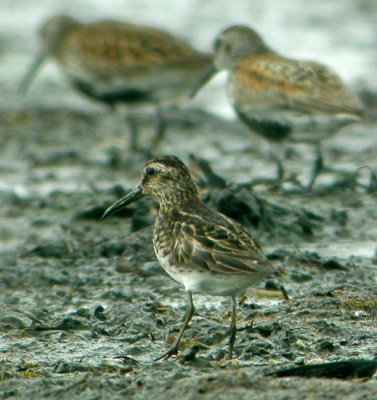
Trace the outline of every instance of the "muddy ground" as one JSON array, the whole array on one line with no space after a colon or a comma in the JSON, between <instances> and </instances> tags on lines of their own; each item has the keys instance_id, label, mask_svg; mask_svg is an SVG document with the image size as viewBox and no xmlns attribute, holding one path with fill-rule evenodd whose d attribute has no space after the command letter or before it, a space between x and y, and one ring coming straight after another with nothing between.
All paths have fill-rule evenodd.
<instances>
[{"instance_id":1,"label":"muddy ground","mask_svg":"<svg viewBox=\"0 0 377 400\"><path fill-rule=\"evenodd\" d=\"M235 121L226 121L197 109L167 113L168 133L156 154L177 154L189 164L201 189L203 200L243 223L258 239L283 276L282 280L292 299L287 303L268 280L241 301L237 317L239 330L235 350L235 359L230 362L223 360L227 347L227 329L230 317L228 300L197 295L194 299L198 311L184 337L180 356L166 361L154 362L154 358L163 352L176 334L184 312L184 290L164 273L154 257L151 238L156 204L148 199L105 221L100 218L104 209L137 183L146 156L129 152L127 128L122 116L89 106L87 112L71 108L24 105L1 109L0 144L0 221L1 227L0 268L0 398L9 399L73 398L90 399L250 398L255 399L377 399L376 376L369 381L292 378L273 378L265 374L281 367L307 363L355 359L373 359L377 356L376 299L376 278L377 196L375 179L377 146L376 123L350 126L324 144L326 161L344 172L326 173L310 194L303 191L294 183L286 183L283 190L264 185L251 186L249 181L274 175L266 144ZM303 185L307 180L314 154L310 147L298 145L286 150L286 169ZM215 187L189 154L206 159L215 172L226 180L226 187ZM146 148L152 135L150 115L139 115L141 130L138 140Z\"/></svg>"}]
</instances>

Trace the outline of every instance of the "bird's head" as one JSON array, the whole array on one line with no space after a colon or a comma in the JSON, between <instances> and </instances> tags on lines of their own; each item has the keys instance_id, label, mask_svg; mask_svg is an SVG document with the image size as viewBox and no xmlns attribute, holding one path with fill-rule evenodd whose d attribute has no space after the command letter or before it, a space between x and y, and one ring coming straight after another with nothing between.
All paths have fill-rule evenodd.
<instances>
[{"instance_id":1,"label":"bird's head","mask_svg":"<svg viewBox=\"0 0 377 400\"><path fill-rule=\"evenodd\" d=\"M42 50L45 54L50 55L54 55L61 41L65 36L69 32L74 28L81 24L75 19L69 16L65 15L58 15L50 18L40 27L39 31L39 35L41 42Z\"/></svg>"},{"instance_id":2,"label":"bird's head","mask_svg":"<svg viewBox=\"0 0 377 400\"><path fill-rule=\"evenodd\" d=\"M39 30L40 42L40 47L39 51L22 80L19 86L19 92L24 93L27 91L38 72L49 56L56 56L58 52L60 44L68 32L69 32L75 27L79 26L81 24L71 17L64 15L59 15L51 18L44 23Z\"/></svg>"},{"instance_id":3,"label":"bird's head","mask_svg":"<svg viewBox=\"0 0 377 400\"><path fill-rule=\"evenodd\" d=\"M214 63L217 69L221 70L226 69L224 70L230 69L237 65L239 61L250 55L259 53L269 51L268 47L264 42L260 35L252 29L246 26L240 25L235 25L223 30L217 37L214 43Z\"/></svg>"},{"instance_id":4,"label":"bird's head","mask_svg":"<svg viewBox=\"0 0 377 400\"><path fill-rule=\"evenodd\" d=\"M102 217L103 219L111 215L135 201L147 195L151 195L156 197L161 207L171 207L183 202L198 201L199 197L198 190L192 179L189 171L186 165L175 156L164 156L150 161L144 166L140 185L133 191L116 202L107 209Z\"/></svg>"}]
</instances>

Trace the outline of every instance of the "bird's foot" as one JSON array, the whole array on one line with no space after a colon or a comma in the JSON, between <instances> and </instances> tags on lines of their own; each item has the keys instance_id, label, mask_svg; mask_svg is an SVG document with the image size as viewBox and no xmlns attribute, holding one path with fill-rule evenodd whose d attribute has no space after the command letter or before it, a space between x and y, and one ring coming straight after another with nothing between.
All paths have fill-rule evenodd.
<instances>
[{"instance_id":1,"label":"bird's foot","mask_svg":"<svg viewBox=\"0 0 377 400\"><path fill-rule=\"evenodd\" d=\"M154 361L166 360L178 354L178 346L174 344L173 346L168 349L170 350L168 350L160 356L154 359Z\"/></svg>"}]
</instances>

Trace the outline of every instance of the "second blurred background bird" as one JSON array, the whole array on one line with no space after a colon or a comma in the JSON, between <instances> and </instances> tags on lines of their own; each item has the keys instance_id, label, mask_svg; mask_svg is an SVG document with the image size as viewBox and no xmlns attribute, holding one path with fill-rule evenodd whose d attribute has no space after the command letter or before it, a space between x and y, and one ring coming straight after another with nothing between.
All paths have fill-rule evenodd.
<instances>
[{"instance_id":1,"label":"second blurred background bird","mask_svg":"<svg viewBox=\"0 0 377 400\"><path fill-rule=\"evenodd\" d=\"M106 104L111 107L123 104L129 106L128 120L131 134L131 148L137 149L137 128L132 117L132 108L146 105L155 107L155 145L164 134L164 123L159 113L160 107L166 104L175 105L179 99L187 97L191 88L199 78L213 63L210 55L197 51L184 41L164 31L155 28L110 20L106 20L85 24L69 16L59 14L45 22L40 29L41 49L20 85L20 91L25 93L37 72L46 59L50 58L57 62L68 80L77 90L92 99Z\"/></svg>"},{"instance_id":2,"label":"second blurred background bird","mask_svg":"<svg viewBox=\"0 0 377 400\"><path fill-rule=\"evenodd\" d=\"M361 101L343 82L337 74L327 67L317 62L296 60L284 57L273 51L255 31L247 26L236 25L223 30L217 37L214 43L214 64L202 78L193 90L193 95L219 71L224 70L228 71L227 95L237 115L249 128L266 138L271 143L279 143L278 153L282 153L281 141L287 140L317 144L318 158L308 186L312 186L322 167L322 158L319 146L322 139L332 135L344 126L363 118L364 110ZM279 162L282 176L280 156L275 158Z\"/></svg>"}]
</instances>

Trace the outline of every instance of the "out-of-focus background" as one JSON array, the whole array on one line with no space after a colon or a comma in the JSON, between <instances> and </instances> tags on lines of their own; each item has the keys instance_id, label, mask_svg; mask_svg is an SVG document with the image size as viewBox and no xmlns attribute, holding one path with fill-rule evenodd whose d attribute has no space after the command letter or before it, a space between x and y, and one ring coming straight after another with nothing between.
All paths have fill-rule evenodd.
<instances>
[{"instance_id":1,"label":"out-of-focus background","mask_svg":"<svg viewBox=\"0 0 377 400\"><path fill-rule=\"evenodd\" d=\"M310 3L300 0L275 0L261 1L239 0L186 0L182 1L170 0L111 0L104 1L84 0L2 0L0 4L0 60L1 70L0 79L1 95L0 102L17 101L14 94L16 87L37 49L37 31L40 24L52 15L61 13L68 14L87 22L98 19L114 19L155 26L172 32L186 39L197 48L204 51L210 51L214 37L225 27L234 24L246 24L256 29L271 47L282 54L292 57L318 60L335 69L346 81L357 89L369 87L377 90L377 2L373 0L318 0ZM87 107L87 100L83 101L64 81L62 76L51 62L37 78L32 94L25 100L34 102L47 101L53 104L68 104ZM219 76L195 101L194 105L203 106L209 110L218 112L225 116L234 115L226 101L223 88L224 76ZM59 97L55 96L58 89Z\"/></svg>"}]
</instances>

